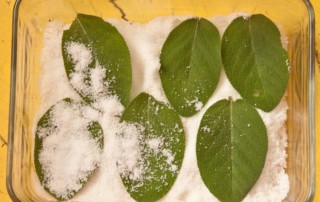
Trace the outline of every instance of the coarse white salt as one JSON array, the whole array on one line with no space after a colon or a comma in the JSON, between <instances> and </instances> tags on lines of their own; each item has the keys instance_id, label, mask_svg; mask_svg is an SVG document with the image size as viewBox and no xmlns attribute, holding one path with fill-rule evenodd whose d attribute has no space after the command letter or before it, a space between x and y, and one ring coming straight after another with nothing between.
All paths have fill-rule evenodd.
<instances>
[{"instance_id":1,"label":"coarse white salt","mask_svg":"<svg viewBox=\"0 0 320 202\"><path fill-rule=\"evenodd\" d=\"M151 139L147 141L148 147L152 149L156 154L157 152L158 154L159 150L163 144L163 140L160 138L155 138Z\"/></svg>"},{"instance_id":2,"label":"coarse white salt","mask_svg":"<svg viewBox=\"0 0 320 202\"><path fill-rule=\"evenodd\" d=\"M57 196L63 199L67 199L73 195L73 192L76 192L82 188L81 180L87 180L88 176L100 165L100 160L101 150L99 146L99 141L101 141L102 135L96 138L93 138L88 130L89 125L98 117L93 115L91 110L86 110L86 107L82 106L79 104L71 104L63 101L56 104L52 109L50 113L50 127L38 127L38 134L42 141L42 148L39 152L39 161L42 167L44 178L44 186ZM86 112L89 112L89 116L86 116Z\"/></svg>"},{"instance_id":3,"label":"coarse white salt","mask_svg":"<svg viewBox=\"0 0 320 202\"><path fill-rule=\"evenodd\" d=\"M199 102L199 98L197 97L196 97L192 100L185 99L185 106L183 107L187 107L194 106L194 107L196 111L200 111L202 109L203 105L203 104L200 100Z\"/></svg>"},{"instance_id":4,"label":"coarse white salt","mask_svg":"<svg viewBox=\"0 0 320 202\"><path fill-rule=\"evenodd\" d=\"M162 180L164 184L168 176L164 175L160 178L159 174L154 174L150 168L150 163L148 160L150 157L158 160L157 166L161 168L161 170L167 170L171 172L170 174L175 174L178 168L178 167L175 163L175 157L172 151L166 147L164 139L155 136L151 138L144 138L144 134L145 128L138 124L124 123L119 123L119 128L117 134L117 150L115 151L116 161L119 173L125 180L128 179L137 182L136 185L130 186L130 191L134 192L140 187L144 185L144 181L158 180L156 181Z\"/></svg>"},{"instance_id":5,"label":"coarse white salt","mask_svg":"<svg viewBox=\"0 0 320 202\"><path fill-rule=\"evenodd\" d=\"M203 103L200 101L198 101L195 103L195 107L196 111L200 111L203 106Z\"/></svg>"},{"instance_id":6,"label":"coarse white salt","mask_svg":"<svg viewBox=\"0 0 320 202\"><path fill-rule=\"evenodd\" d=\"M171 152L172 151L167 150L169 149L164 149L162 152L163 154L166 158L167 165L168 163L169 165L174 161L174 157Z\"/></svg>"},{"instance_id":7,"label":"coarse white salt","mask_svg":"<svg viewBox=\"0 0 320 202\"><path fill-rule=\"evenodd\" d=\"M203 126L201 129L202 131L207 132L209 133L211 130L208 126Z\"/></svg>"},{"instance_id":8,"label":"coarse white salt","mask_svg":"<svg viewBox=\"0 0 320 202\"><path fill-rule=\"evenodd\" d=\"M160 63L159 59L162 46L170 31L183 21L193 16L183 17L171 16L173 17L159 17L145 24L134 23L111 19L106 20L115 26L123 36L130 50L133 78L133 83L131 95L132 99L141 92L147 92L161 102L169 103L162 89L159 75ZM133 201L123 185L119 173L119 166L116 165L118 152L119 117L123 111L123 107L115 97L108 96L94 103L94 108L100 110L99 122L103 128L104 134L104 149L101 159L101 165L92 178L84 187L71 201L81 202L90 201L108 201L112 202L123 201ZM190 104L196 108L202 108L196 115L188 118L182 118L186 136L186 149L183 163L175 183L168 193L161 201L207 202L218 201L209 191L203 183L197 165L195 149L196 143L196 138L201 119L204 113L212 104L221 99L227 99L230 95L235 100L241 97L233 88L222 71L218 87L207 103L200 107L201 104L196 101ZM287 118L287 104L284 98L275 110L269 113L259 112L265 122L268 133L268 150L265 165L260 178L243 201L266 201L282 201L286 196L289 190L289 181L288 176L285 172L287 139L285 122ZM42 69L40 88L42 99L42 107L39 113L44 111L59 99L66 97L79 98L70 85L65 75L60 45L63 29L68 28L55 21L51 21L44 34L44 44L41 61ZM218 16L208 19L215 24L219 30L221 36L226 28L235 17L249 15L244 13L235 13L228 16ZM170 152L162 149L164 142L158 146L159 140L146 140L151 150L168 157L164 158L169 162L172 160ZM139 161L139 154L134 159L134 161L130 160L124 168L123 173L134 169ZM35 175L35 181L39 194L48 200L54 199L43 190ZM123 141L123 148L127 146L134 151L139 147L137 141L129 138L128 146ZM281 39L285 48L287 44L287 39L283 33ZM138 173L133 176L137 179L142 176ZM123 155L124 159L131 156ZM175 165L170 168L174 171Z\"/></svg>"},{"instance_id":9,"label":"coarse white salt","mask_svg":"<svg viewBox=\"0 0 320 202\"><path fill-rule=\"evenodd\" d=\"M97 59L95 59L95 64L94 68L90 67L91 63L93 63L93 58L94 58L91 47L87 47L87 46L79 42L71 42L66 45L66 49L69 57L75 65L74 70L70 75L70 82L73 87L79 92L80 92L86 96L89 96L90 100L96 101L102 97L106 97L108 93L108 89L109 83L106 79L106 69L102 67Z\"/></svg>"},{"instance_id":10,"label":"coarse white salt","mask_svg":"<svg viewBox=\"0 0 320 202\"><path fill-rule=\"evenodd\" d=\"M74 42L70 42L72 43L68 43L66 47L67 52L72 61L76 64L75 66L75 70L78 71L84 71L90 64L93 60L91 47L87 47L86 45L80 43Z\"/></svg>"},{"instance_id":11,"label":"coarse white salt","mask_svg":"<svg viewBox=\"0 0 320 202\"><path fill-rule=\"evenodd\" d=\"M115 154L117 157L117 162L118 170L121 175L134 181L139 181L143 180L144 175L148 169L145 164L145 160L142 155L143 145L139 142L141 142L142 134L145 130L143 126L131 124L120 124L119 130L117 138L118 142L117 141L118 149Z\"/></svg>"}]
</instances>

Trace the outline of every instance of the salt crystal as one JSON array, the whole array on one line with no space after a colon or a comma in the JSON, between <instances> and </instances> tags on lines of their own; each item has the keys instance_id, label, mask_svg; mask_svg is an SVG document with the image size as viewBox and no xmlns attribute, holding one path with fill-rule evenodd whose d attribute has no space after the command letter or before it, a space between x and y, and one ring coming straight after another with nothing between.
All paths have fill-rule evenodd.
<instances>
[{"instance_id":1,"label":"salt crystal","mask_svg":"<svg viewBox=\"0 0 320 202\"><path fill-rule=\"evenodd\" d=\"M200 111L203 106L203 103L199 101L198 100L195 104L196 111Z\"/></svg>"},{"instance_id":2,"label":"salt crystal","mask_svg":"<svg viewBox=\"0 0 320 202\"><path fill-rule=\"evenodd\" d=\"M163 144L163 140L159 138L153 138L149 140L148 139L147 143L149 147L150 148L156 153L158 153L160 148Z\"/></svg>"}]
</instances>

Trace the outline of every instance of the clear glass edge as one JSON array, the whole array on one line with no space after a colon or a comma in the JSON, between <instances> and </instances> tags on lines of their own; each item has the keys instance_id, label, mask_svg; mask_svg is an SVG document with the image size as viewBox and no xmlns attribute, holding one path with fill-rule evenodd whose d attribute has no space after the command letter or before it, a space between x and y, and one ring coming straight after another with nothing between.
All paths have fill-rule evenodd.
<instances>
[{"instance_id":1,"label":"clear glass edge","mask_svg":"<svg viewBox=\"0 0 320 202\"><path fill-rule=\"evenodd\" d=\"M11 178L12 180L12 172L13 143L14 139L13 130L14 127L15 99L16 74L17 54L16 56L17 48L17 34L18 18L19 8L21 1L22 0L17 0L15 3L13 10L12 25L12 36L11 59L11 64L10 87L10 92L9 111L8 134L8 141L7 160L6 183L7 190L11 198L14 202L16 202L20 201L13 190Z\"/></svg>"},{"instance_id":2,"label":"clear glass edge","mask_svg":"<svg viewBox=\"0 0 320 202\"><path fill-rule=\"evenodd\" d=\"M310 166L310 175L309 192L305 201L311 202L314 198L316 188L315 181L315 119L315 114L314 109L315 104L314 100L315 88L314 80L315 62L315 19L314 10L309 0L303 0L307 8L309 16L309 39L310 37L309 45L309 49L310 53L309 58L309 115L310 123L309 121L310 137L309 135L310 147L309 154L310 164L314 166ZM11 181L12 177L12 172L13 142L14 138L13 134L14 122L15 102L16 70L16 63L17 55L15 54L17 50L17 31L18 21L19 7L22 0L17 0L14 5L12 23L12 37L11 60L10 90L9 112L8 133L8 143L7 160L6 183L7 190L11 198L15 202L20 201L14 192Z\"/></svg>"},{"instance_id":3,"label":"clear glass edge","mask_svg":"<svg viewBox=\"0 0 320 202\"><path fill-rule=\"evenodd\" d=\"M309 153L310 165L314 165L309 167L310 171L309 172L310 183L309 184L309 192L307 196L306 201L310 202L313 201L315 193L316 187L315 181L316 163L316 153L315 146L316 148L315 139L315 96L314 98L315 90L315 84L314 80L315 72L315 16L313 7L310 1L311 0L304 0L304 2L308 10L309 18L309 39L310 37L309 44L309 53L310 51L309 60L309 120L310 118L309 125L309 129L310 133L309 138L310 144Z\"/></svg>"}]
</instances>

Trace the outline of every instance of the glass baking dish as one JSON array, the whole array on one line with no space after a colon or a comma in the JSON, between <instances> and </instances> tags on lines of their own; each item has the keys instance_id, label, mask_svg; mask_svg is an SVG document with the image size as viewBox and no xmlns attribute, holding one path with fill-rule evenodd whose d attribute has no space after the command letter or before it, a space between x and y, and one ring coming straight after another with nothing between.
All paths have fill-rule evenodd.
<instances>
[{"instance_id":1,"label":"glass baking dish","mask_svg":"<svg viewBox=\"0 0 320 202\"><path fill-rule=\"evenodd\" d=\"M11 198L15 201L45 201L42 197L36 194L32 179L34 173L33 156L33 139L32 130L34 123L34 118L39 108L40 102L38 83L40 72L40 55L42 47L43 32L48 21L55 19L60 20L65 23L71 23L77 13L96 15L105 18L121 18L136 22L146 22L158 16L183 15L194 15L202 17L210 17L218 15L227 15L233 12L262 13L267 16L283 29L289 40L288 50L291 66L287 100L289 105L287 125L288 141L287 154L287 171L290 182L290 190L285 201L312 201L315 188L315 152L314 129L314 12L308 0L214 0L121 0L114 1L86 0L18 0L15 5L14 14L11 84L8 163L7 172L7 187Z\"/></svg>"}]
</instances>

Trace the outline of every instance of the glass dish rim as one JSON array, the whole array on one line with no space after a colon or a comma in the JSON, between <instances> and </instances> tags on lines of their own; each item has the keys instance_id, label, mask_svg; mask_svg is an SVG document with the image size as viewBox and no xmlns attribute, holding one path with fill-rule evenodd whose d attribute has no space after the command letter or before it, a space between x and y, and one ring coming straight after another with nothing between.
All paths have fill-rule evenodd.
<instances>
[{"instance_id":1,"label":"glass dish rim","mask_svg":"<svg viewBox=\"0 0 320 202\"><path fill-rule=\"evenodd\" d=\"M315 51L315 17L314 10L310 1L311 0L302 0L308 10L309 26L309 42L308 47L310 54L308 58L309 62L309 69L308 73L309 79L309 86L308 99L309 105L308 109L309 115L309 143L310 141L309 153L310 165L314 165L314 166L310 166L309 171L310 182L309 183L309 191L307 195L306 201L313 201L314 196L316 187L315 183L315 117L315 113L314 109L315 103L315 96L314 98L315 90L315 84L314 80L315 74L315 57L314 59ZM6 180L6 184L7 190L9 195L13 201L20 201L16 195L13 189L12 184L12 171L13 163L12 159L13 155L13 146L14 136L13 132L14 124L15 102L16 71L17 59L17 40L18 24L19 10L22 0L17 0L14 5L12 21L12 32L11 55L11 64L10 87L9 116L8 123L8 144L7 157Z\"/></svg>"}]
</instances>

